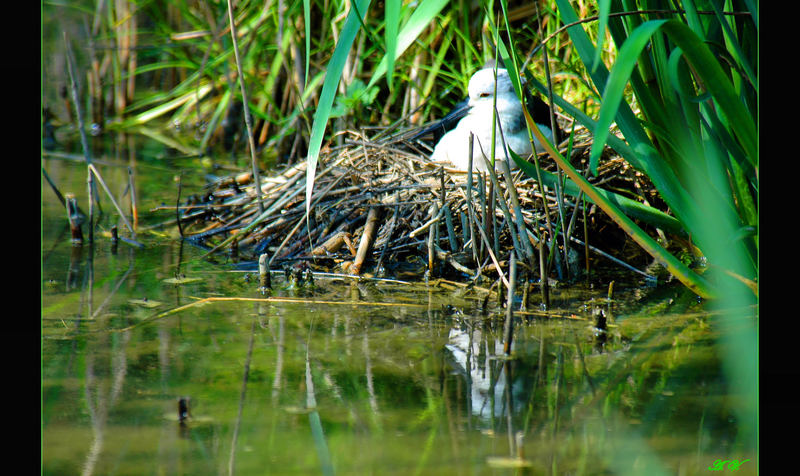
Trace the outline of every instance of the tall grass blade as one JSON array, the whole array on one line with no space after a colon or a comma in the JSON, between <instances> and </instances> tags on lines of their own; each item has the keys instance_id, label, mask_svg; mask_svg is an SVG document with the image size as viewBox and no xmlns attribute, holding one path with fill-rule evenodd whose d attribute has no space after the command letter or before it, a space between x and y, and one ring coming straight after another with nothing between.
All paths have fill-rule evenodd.
<instances>
[{"instance_id":1,"label":"tall grass blade","mask_svg":"<svg viewBox=\"0 0 800 476\"><path fill-rule=\"evenodd\" d=\"M685 232L681 223L673 217L655 208L646 205L619 194L595 187L598 194L602 195L628 216L670 233L685 236ZM519 168L528 176L535 178L536 171L533 164L512 155ZM563 193L573 197L578 197L582 191L574 181L566 179L563 184ZM548 187L555 188L558 180L557 174L548 171L540 170L542 183ZM590 203L594 203L590 198Z\"/></svg>"},{"instance_id":2,"label":"tall grass blade","mask_svg":"<svg viewBox=\"0 0 800 476\"><path fill-rule=\"evenodd\" d=\"M616 63L605 85L603 96L603 100L594 134L590 158L590 169L596 174L599 158L606 143L610 128L618 112L625 88L641 52L650 40L651 37L667 20L654 20L645 23L638 28L628 37L618 53Z\"/></svg>"},{"instance_id":3,"label":"tall grass blade","mask_svg":"<svg viewBox=\"0 0 800 476\"><path fill-rule=\"evenodd\" d=\"M393 60L399 58L417 39L424 29L439 13L449 0L422 0L414 10L406 23L399 31L398 36L396 49ZM375 69L367 86L367 90L371 87L387 73L389 58L384 56Z\"/></svg>"},{"instance_id":4,"label":"tall grass blade","mask_svg":"<svg viewBox=\"0 0 800 476\"><path fill-rule=\"evenodd\" d=\"M755 25L756 29L758 29L759 22L758 21L758 5L756 1L752 0L744 0L750 13Z\"/></svg>"},{"instance_id":5,"label":"tall grass blade","mask_svg":"<svg viewBox=\"0 0 800 476\"><path fill-rule=\"evenodd\" d=\"M590 159L590 171L596 174L599 159L606 143L650 178L682 226L684 235L689 235L706 257L716 279L701 282L687 269L670 269L687 287L720 296L726 292L725 275L752 290L758 273L758 210L753 195L758 189L758 156L757 113L753 112L758 96L757 76L752 66L757 65L756 36L748 19L732 21L715 4L713 16L702 16L691 2L686 7L685 20L648 20L648 12L635 13L637 1L613 2L614 12L635 14L631 16L609 18L609 28L619 50L611 73L597 62L599 48L593 48L586 32L576 23L577 15L567 0L555 0L570 37L595 86L603 91L603 99L596 123L555 96L554 101L595 133ZM644 234L627 226L624 217L606 203L597 203L635 240L660 261L674 259L665 250L653 248ZM623 97L629 84L632 89L644 119L638 120ZM625 140L619 140L609 130L615 121ZM597 198L570 175L591 200ZM538 89L545 91L539 83L531 82Z\"/></svg>"},{"instance_id":6,"label":"tall grass blade","mask_svg":"<svg viewBox=\"0 0 800 476\"><path fill-rule=\"evenodd\" d=\"M303 78L304 84L307 84L309 80L310 60L311 52L311 23L310 0L303 0L303 10L305 34L305 70Z\"/></svg>"},{"instance_id":7,"label":"tall grass blade","mask_svg":"<svg viewBox=\"0 0 800 476\"><path fill-rule=\"evenodd\" d=\"M734 55L734 58L746 75L755 92L758 92L758 79L754 73L751 66L747 60L746 56L742 50L738 40L727 20L724 18L719 6L714 2L710 2L711 7L713 8L719 24L721 25L726 38L726 45Z\"/></svg>"},{"instance_id":8,"label":"tall grass blade","mask_svg":"<svg viewBox=\"0 0 800 476\"><path fill-rule=\"evenodd\" d=\"M600 0L598 3L598 23L597 44L596 46L594 60L591 67L591 71L595 71L601 63L602 54L608 22L611 5L611 0Z\"/></svg>"},{"instance_id":9,"label":"tall grass blade","mask_svg":"<svg viewBox=\"0 0 800 476\"><path fill-rule=\"evenodd\" d=\"M617 139L612 135L607 136L609 145L628 160L630 164L647 175L654 184L667 204L680 220L684 223L683 211L692 206L693 201L673 171L658 154L641 123L626 102L621 102L615 118L616 124L629 144ZM594 48L588 36L579 23L578 17L568 0L556 0L563 24L571 25L567 30L578 54L584 64L590 65L593 57ZM595 71L590 71L590 76L598 90L604 90L610 74L604 65L599 65ZM579 112L578 117L589 118L583 113L570 105L566 108ZM554 101L564 108L564 102L560 102L554 94ZM589 168L593 175L598 171ZM596 130L596 127L589 130Z\"/></svg>"},{"instance_id":10,"label":"tall grass blade","mask_svg":"<svg viewBox=\"0 0 800 476\"><path fill-rule=\"evenodd\" d=\"M207 83L200 86L197 91L190 90L172 100L154 107L110 126L121 128L125 128L146 123L167 113L185 104L195 104L198 99L201 99L211 92L212 88L211 84Z\"/></svg>"},{"instance_id":11,"label":"tall grass blade","mask_svg":"<svg viewBox=\"0 0 800 476\"><path fill-rule=\"evenodd\" d=\"M326 70L325 78L316 111L314 116L309 144L307 160L308 160L306 187L306 212L310 212L311 199L319 154L327 123L330 116L337 88L342 75L342 71L356 35L361 27L362 19L358 18L358 14L366 15L371 0L356 0L357 8L351 8L349 12L335 48Z\"/></svg>"},{"instance_id":12,"label":"tall grass blade","mask_svg":"<svg viewBox=\"0 0 800 476\"><path fill-rule=\"evenodd\" d=\"M740 100L729 79L725 74L716 58L703 41L687 26L677 20L671 20L663 24L663 28L670 38L682 51L695 70L698 77L702 79L703 85L711 94L724 115L735 135L739 140L745 152L745 157L748 162L757 169L758 165L758 153L757 132L752 116Z\"/></svg>"},{"instance_id":13,"label":"tall grass blade","mask_svg":"<svg viewBox=\"0 0 800 476\"><path fill-rule=\"evenodd\" d=\"M714 297L714 290L704 277L694 272L667 251L652 238L640 228L603 194L598 193L597 189L582 176L545 138L541 132L535 127L534 122L527 110L523 108L523 112L532 130L547 152L558 164L569 178L574 181L590 200L596 204L632 238L640 246L655 259L667 268L667 270L687 287L702 297Z\"/></svg>"},{"instance_id":14,"label":"tall grass blade","mask_svg":"<svg viewBox=\"0 0 800 476\"><path fill-rule=\"evenodd\" d=\"M402 3L402 0L386 0L385 5L385 40L387 64L387 80L390 91L393 91L393 81L394 67L397 48L398 33Z\"/></svg>"},{"instance_id":15,"label":"tall grass blade","mask_svg":"<svg viewBox=\"0 0 800 476\"><path fill-rule=\"evenodd\" d=\"M248 141L251 158L251 164L259 212L263 214L264 208L262 198L261 184L255 150L255 146L252 121L248 97L245 77L242 66L238 45L238 40L236 34L236 27L231 0L227 1L230 30L234 49L237 71L237 76L244 105L243 109L245 122L247 131Z\"/></svg>"}]
</instances>

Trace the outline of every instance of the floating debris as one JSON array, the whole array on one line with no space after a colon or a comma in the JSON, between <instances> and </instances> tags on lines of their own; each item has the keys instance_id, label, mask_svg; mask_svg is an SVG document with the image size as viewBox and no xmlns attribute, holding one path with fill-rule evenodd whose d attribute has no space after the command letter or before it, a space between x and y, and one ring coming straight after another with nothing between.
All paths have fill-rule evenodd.
<instances>
[{"instance_id":1,"label":"floating debris","mask_svg":"<svg viewBox=\"0 0 800 476\"><path fill-rule=\"evenodd\" d=\"M533 465L531 461L519 458L511 457L501 457L491 457L487 458L487 464L490 468L503 469L528 468L532 467Z\"/></svg>"},{"instance_id":2,"label":"floating debris","mask_svg":"<svg viewBox=\"0 0 800 476\"><path fill-rule=\"evenodd\" d=\"M147 297L142 299L132 299L128 300L129 303L135 305L149 309L158 307L164 304L158 301L153 300L149 300Z\"/></svg>"},{"instance_id":3,"label":"floating debris","mask_svg":"<svg viewBox=\"0 0 800 476\"><path fill-rule=\"evenodd\" d=\"M179 285L192 283L202 281L202 278L194 277L187 277L183 275L181 275L171 278L167 278L163 280L164 283L171 284Z\"/></svg>"}]
</instances>

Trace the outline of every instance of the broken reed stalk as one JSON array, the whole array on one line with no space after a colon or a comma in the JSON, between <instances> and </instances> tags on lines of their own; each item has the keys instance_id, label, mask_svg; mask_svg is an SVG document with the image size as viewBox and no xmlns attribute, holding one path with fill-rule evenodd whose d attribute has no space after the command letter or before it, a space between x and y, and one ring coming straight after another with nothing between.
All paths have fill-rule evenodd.
<instances>
[{"instance_id":1,"label":"broken reed stalk","mask_svg":"<svg viewBox=\"0 0 800 476\"><path fill-rule=\"evenodd\" d=\"M522 293L520 309L518 309L522 312L528 311L530 296L530 292L533 270L528 268L523 271L523 275L521 279L522 285Z\"/></svg>"},{"instance_id":2,"label":"broken reed stalk","mask_svg":"<svg viewBox=\"0 0 800 476\"><path fill-rule=\"evenodd\" d=\"M448 240L449 246L451 251L455 253L459 251L459 249L453 225L453 221L452 216L449 205L445 204L443 209L445 218L445 225L447 230Z\"/></svg>"},{"instance_id":3,"label":"broken reed stalk","mask_svg":"<svg viewBox=\"0 0 800 476\"><path fill-rule=\"evenodd\" d=\"M106 193L119 214L121 219L125 224L131 233L134 233L132 226L119 206L113 196L113 195L105 183L102 177L97 169L92 164L88 164L88 168L93 175L98 179L98 181Z\"/></svg>"},{"instance_id":4,"label":"broken reed stalk","mask_svg":"<svg viewBox=\"0 0 800 476\"><path fill-rule=\"evenodd\" d=\"M271 278L269 266L269 256L265 253L260 255L258 262L259 268L259 279L260 277L259 285L262 291L264 291L271 288Z\"/></svg>"},{"instance_id":5,"label":"broken reed stalk","mask_svg":"<svg viewBox=\"0 0 800 476\"><path fill-rule=\"evenodd\" d=\"M477 227L481 237L485 242L486 248L498 274L500 279L507 288L511 285L505 277L503 273L498 260L495 253L489 243L489 241L485 231L474 221L471 226ZM475 218L473 215L473 221Z\"/></svg>"},{"instance_id":6,"label":"broken reed stalk","mask_svg":"<svg viewBox=\"0 0 800 476\"><path fill-rule=\"evenodd\" d=\"M564 208L564 200L562 188L560 184L564 173L559 169L558 172L558 179L556 183L557 211L558 209L559 219L561 226L561 232L563 247L562 251L563 255L563 270L565 279L569 280L568 252L569 236Z\"/></svg>"},{"instance_id":7,"label":"broken reed stalk","mask_svg":"<svg viewBox=\"0 0 800 476\"><path fill-rule=\"evenodd\" d=\"M588 283L590 273L589 245L588 236L588 225L586 219L586 205L585 198L584 196L582 209L583 213L583 224L584 240L585 262L585 269L586 279Z\"/></svg>"},{"instance_id":8,"label":"broken reed stalk","mask_svg":"<svg viewBox=\"0 0 800 476\"><path fill-rule=\"evenodd\" d=\"M541 303L545 310L550 308L547 263L546 254L545 250L547 246L543 234L540 234L540 239L538 244L539 254L540 284Z\"/></svg>"},{"instance_id":9,"label":"broken reed stalk","mask_svg":"<svg viewBox=\"0 0 800 476\"><path fill-rule=\"evenodd\" d=\"M93 237L94 215L94 209L93 202L90 198L89 203L88 232L88 239L89 243L93 243ZM93 182L91 170L87 170L87 196L91 197L92 194Z\"/></svg>"},{"instance_id":10,"label":"broken reed stalk","mask_svg":"<svg viewBox=\"0 0 800 476\"><path fill-rule=\"evenodd\" d=\"M399 210L399 205L396 205L398 198L398 192L395 192L393 200L395 204L393 208L393 215L390 221L390 225L386 235L384 246L382 248L379 258L375 267L377 276L382 273L383 263L386 252L390 244L398 220Z\"/></svg>"},{"instance_id":11,"label":"broken reed stalk","mask_svg":"<svg viewBox=\"0 0 800 476\"><path fill-rule=\"evenodd\" d=\"M235 23L232 9L231 0L227 1L229 19L235 58L243 103L244 118L247 130L255 188L259 214L264 214L264 206L262 201L260 177L255 154L255 146L253 132L252 119L250 115L249 105L244 76L239 55L238 43L237 39Z\"/></svg>"},{"instance_id":12,"label":"broken reed stalk","mask_svg":"<svg viewBox=\"0 0 800 476\"><path fill-rule=\"evenodd\" d=\"M93 236L92 224L93 220L93 204L97 206L99 212L102 213L102 210L94 181L94 177L96 177L108 195L112 203L115 207L121 218L131 232L134 233L134 229L127 219L125 215L117 204L112 194L104 182L99 172L93 165L86 135L85 126L78 96L75 70L74 57L66 33L63 34L67 50L67 64L71 85L72 97L75 109L82 146L88 170L87 177L87 182L89 191L90 209L89 226L90 224L90 241Z\"/></svg>"},{"instance_id":13,"label":"broken reed stalk","mask_svg":"<svg viewBox=\"0 0 800 476\"><path fill-rule=\"evenodd\" d=\"M434 247L436 242L436 230L438 229L439 207L435 201L430 208L430 215L432 216L431 225L428 230L427 246L428 258L428 277L434 277L435 265L435 257L436 255Z\"/></svg>"},{"instance_id":14,"label":"broken reed stalk","mask_svg":"<svg viewBox=\"0 0 800 476\"><path fill-rule=\"evenodd\" d=\"M520 241L516 230L515 229L514 222L504 198L498 183L498 179L494 168L487 158L483 155L481 155L484 161L494 189L497 194L497 199L500 204L503 215L504 215L513 244L514 248L519 256L525 256L523 249L521 247Z\"/></svg>"},{"instance_id":15,"label":"broken reed stalk","mask_svg":"<svg viewBox=\"0 0 800 476\"><path fill-rule=\"evenodd\" d=\"M111 245L110 250L112 255L116 255L119 241L118 230L117 226L113 225L111 228Z\"/></svg>"},{"instance_id":16,"label":"broken reed stalk","mask_svg":"<svg viewBox=\"0 0 800 476\"><path fill-rule=\"evenodd\" d=\"M138 213L136 191L134 184L134 179L133 172L131 167L127 167L128 173L130 193L130 199L131 213L133 224L134 236L135 238L135 231L138 227Z\"/></svg>"},{"instance_id":17,"label":"broken reed stalk","mask_svg":"<svg viewBox=\"0 0 800 476\"><path fill-rule=\"evenodd\" d=\"M42 173L46 180L57 197L62 205L62 206L66 206L66 202L64 197L61 193L58 188L47 173L44 167L42 167Z\"/></svg>"},{"instance_id":18,"label":"broken reed stalk","mask_svg":"<svg viewBox=\"0 0 800 476\"><path fill-rule=\"evenodd\" d=\"M517 278L517 268L515 254L513 250L511 250L509 258L509 281L504 328L504 352L507 356L511 354L511 345L513 337L513 301Z\"/></svg>"},{"instance_id":19,"label":"broken reed stalk","mask_svg":"<svg viewBox=\"0 0 800 476\"><path fill-rule=\"evenodd\" d=\"M608 301L611 302L613 298L612 299L613 295L614 280L610 281L608 288L607 297Z\"/></svg>"},{"instance_id":20,"label":"broken reed stalk","mask_svg":"<svg viewBox=\"0 0 800 476\"><path fill-rule=\"evenodd\" d=\"M72 101L73 101L78 128L85 160L88 166L92 166L92 160L88 144L83 116L79 100L73 52L68 38L65 31L63 36L66 47L67 59L67 67L70 80ZM88 178L90 185L90 193L89 200L97 202L98 210L102 211L98 199L95 185L90 173Z\"/></svg>"},{"instance_id":21,"label":"broken reed stalk","mask_svg":"<svg viewBox=\"0 0 800 476\"><path fill-rule=\"evenodd\" d=\"M509 196L511 200L511 204L514 210L514 215L519 235L519 239L526 253L520 257L527 260L531 268L534 264L533 251L525 224L519 199L512 177L508 160L503 161L504 173L503 173L506 183Z\"/></svg>"},{"instance_id":22,"label":"broken reed stalk","mask_svg":"<svg viewBox=\"0 0 800 476\"><path fill-rule=\"evenodd\" d=\"M473 167L473 158L474 136L472 132L470 132L468 154L467 197L467 203L469 223L469 235L473 259L476 263L480 263L477 252L476 241L476 237L474 227L477 221L475 218L474 205L472 199Z\"/></svg>"},{"instance_id":23,"label":"broken reed stalk","mask_svg":"<svg viewBox=\"0 0 800 476\"><path fill-rule=\"evenodd\" d=\"M64 43L67 48L67 72L69 73L70 85L70 90L72 94L72 102L75 107L75 114L78 124L78 130L81 140L81 147L83 147L83 153L87 164L92 164L92 157L89 151L89 142L86 137L86 132L83 120L83 113L81 109L81 104L78 98L78 84L76 80L74 58L72 54L72 49L66 32L64 32Z\"/></svg>"},{"instance_id":24,"label":"broken reed stalk","mask_svg":"<svg viewBox=\"0 0 800 476\"><path fill-rule=\"evenodd\" d=\"M178 185L177 183L178 188L176 202L176 219L177 227L179 232L179 236L183 239L185 238L181 223L181 214L180 203L182 187L182 179L183 171L181 171L178 176Z\"/></svg>"},{"instance_id":25,"label":"broken reed stalk","mask_svg":"<svg viewBox=\"0 0 800 476\"><path fill-rule=\"evenodd\" d=\"M189 397L180 397L178 401L178 419L180 424L185 425L190 416L189 407Z\"/></svg>"},{"instance_id":26,"label":"broken reed stalk","mask_svg":"<svg viewBox=\"0 0 800 476\"><path fill-rule=\"evenodd\" d=\"M351 268L352 274L361 275L361 270L377 234L377 230L379 227L379 220L381 212L380 207L374 206L369 208L367 218L354 262Z\"/></svg>"},{"instance_id":27,"label":"broken reed stalk","mask_svg":"<svg viewBox=\"0 0 800 476\"><path fill-rule=\"evenodd\" d=\"M464 248L470 240L470 234L469 236L470 230L471 222L468 217L468 213L461 211L459 214L461 224L462 236L462 241L464 244Z\"/></svg>"},{"instance_id":28,"label":"broken reed stalk","mask_svg":"<svg viewBox=\"0 0 800 476\"><path fill-rule=\"evenodd\" d=\"M345 244L349 244L349 233L342 231L332 235L322 244L313 249L311 253L312 256L318 256L322 257L335 252L342 248Z\"/></svg>"},{"instance_id":29,"label":"broken reed stalk","mask_svg":"<svg viewBox=\"0 0 800 476\"><path fill-rule=\"evenodd\" d=\"M593 246L586 244L577 238L571 237L570 239L576 243L580 245L584 246L588 249L621 266L633 272L641 275L649 280L657 280L656 276L654 276L631 265Z\"/></svg>"},{"instance_id":30,"label":"broken reed stalk","mask_svg":"<svg viewBox=\"0 0 800 476\"><path fill-rule=\"evenodd\" d=\"M433 243L433 248L435 252L435 257L439 260L447 263L451 266L456 270L469 276L475 276L477 275L476 271L472 270L458 262L451 254L444 251Z\"/></svg>"},{"instance_id":31,"label":"broken reed stalk","mask_svg":"<svg viewBox=\"0 0 800 476\"><path fill-rule=\"evenodd\" d=\"M485 177L483 174L479 174L478 185L478 195L480 204L481 216L480 226L489 234L489 231L487 227L489 220L486 196L486 188ZM480 240L480 245L478 249L478 254L477 254L479 262L483 262L486 254L485 249L485 244L484 240Z\"/></svg>"},{"instance_id":32,"label":"broken reed stalk","mask_svg":"<svg viewBox=\"0 0 800 476\"><path fill-rule=\"evenodd\" d=\"M494 184L490 182L488 185L487 195L489 199L489 213L488 213L491 223L490 229L492 234L492 248L495 252L495 254L499 254L499 233L496 214L497 208L497 195L495 192Z\"/></svg>"},{"instance_id":33,"label":"broken reed stalk","mask_svg":"<svg viewBox=\"0 0 800 476\"><path fill-rule=\"evenodd\" d=\"M440 194L440 198L438 214L440 216L440 220L435 226L435 234L434 243L438 246L440 238L440 233L441 229L440 222L444 217L447 209L446 198L447 198L446 193L444 173L444 167L440 166L439 169Z\"/></svg>"},{"instance_id":34,"label":"broken reed stalk","mask_svg":"<svg viewBox=\"0 0 800 476\"><path fill-rule=\"evenodd\" d=\"M68 193L65 197L66 211L71 233L73 245L81 245L83 241L83 237L81 227L81 219L78 212L77 200L73 194Z\"/></svg>"}]
</instances>

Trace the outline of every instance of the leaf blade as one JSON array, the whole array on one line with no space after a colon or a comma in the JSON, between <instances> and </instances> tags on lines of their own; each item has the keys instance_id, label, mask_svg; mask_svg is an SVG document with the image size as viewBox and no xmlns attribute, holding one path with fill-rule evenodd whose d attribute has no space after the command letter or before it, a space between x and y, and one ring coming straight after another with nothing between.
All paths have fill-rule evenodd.
<instances>
[{"instance_id":1,"label":"leaf blade","mask_svg":"<svg viewBox=\"0 0 800 476\"><path fill-rule=\"evenodd\" d=\"M356 0L357 8L352 8L349 12L332 56L328 64L318 105L314 115L307 157L306 198L306 213L310 212L311 199L319 154L323 138L345 62L356 36L362 25L362 19L358 17L359 13L365 15L371 0Z\"/></svg>"}]
</instances>

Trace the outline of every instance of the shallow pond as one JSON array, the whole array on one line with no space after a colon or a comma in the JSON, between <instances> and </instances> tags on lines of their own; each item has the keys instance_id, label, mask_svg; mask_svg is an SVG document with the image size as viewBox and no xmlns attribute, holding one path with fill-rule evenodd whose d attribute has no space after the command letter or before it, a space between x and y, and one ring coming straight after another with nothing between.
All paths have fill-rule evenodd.
<instances>
[{"instance_id":1,"label":"shallow pond","mask_svg":"<svg viewBox=\"0 0 800 476\"><path fill-rule=\"evenodd\" d=\"M740 418L747 399L727 383L721 359L719 318L696 303L679 287L647 289L634 285L620 287L613 301L605 299L606 291L580 285L555 291L551 312L516 313L512 359L503 359L503 309L494 301L484 309L482 295L442 284L424 285L317 275L312 286L292 288L276 273L273 293L261 294L254 273L235 269L223 258L210 263L200 249L182 243L167 229L152 228L136 237L145 247L111 243L107 233L113 223L127 236L106 195L101 198L105 214L92 245L72 245L64 209L42 179L42 366L43 474L398 474L703 474L725 462L726 472L739 462L737 474L757 473L753 426ZM135 179L141 229L169 219L171 212L157 209L162 202L174 204L181 160L138 145L138 158L126 153L98 166L121 207L127 211L128 165ZM86 210L86 165L63 158L43 159L43 166L62 191L74 192ZM202 186L203 176L186 173L181 178L184 189ZM607 334L594 328L600 311L609 319Z\"/></svg>"}]
</instances>

